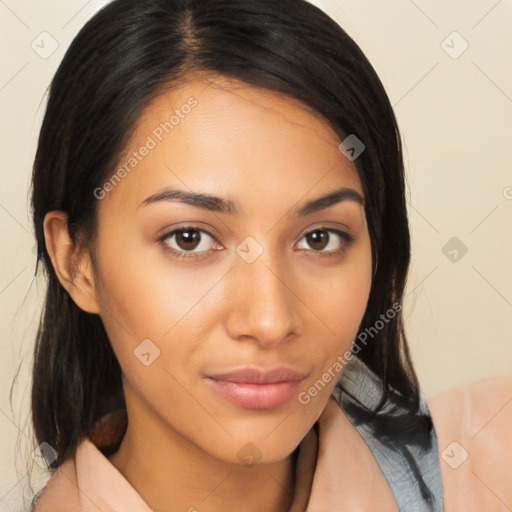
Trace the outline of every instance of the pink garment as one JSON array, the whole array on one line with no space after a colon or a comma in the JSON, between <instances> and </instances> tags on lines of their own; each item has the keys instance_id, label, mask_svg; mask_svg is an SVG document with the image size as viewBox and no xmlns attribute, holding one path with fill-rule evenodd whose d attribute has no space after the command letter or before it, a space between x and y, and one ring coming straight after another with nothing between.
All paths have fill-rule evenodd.
<instances>
[{"instance_id":1,"label":"pink garment","mask_svg":"<svg viewBox=\"0 0 512 512\"><path fill-rule=\"evenodd\" d=\"M470 385L449 390L430 398L428 402L438 441L446 512L495 512L512 510L512 379L507 377L494 377ZM332 397L317 422L318 434L312 428L304 439L297 465L297 476L295 496L291 512L344 512L391 512L398 511L391 489L366 443L346 417ZM67 460L53 474L35 507L34 512L152 512L148 506L123 476L97 448L90 438L86 438L78 447L75 457Z\"/></svg>"}]
</instances>

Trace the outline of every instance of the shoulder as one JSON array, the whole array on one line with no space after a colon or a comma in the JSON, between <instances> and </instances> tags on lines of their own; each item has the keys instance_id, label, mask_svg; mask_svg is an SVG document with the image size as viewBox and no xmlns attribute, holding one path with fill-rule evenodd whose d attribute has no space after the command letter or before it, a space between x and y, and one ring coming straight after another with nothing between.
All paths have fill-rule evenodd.
<instances>
[{"instance_id":1,"label":"shoulder","mask_svg":"<svg viewBox=\"0 0 512 512\"><path fill-rule=\"evenodd\" d=\"M105 449L109 451L117 446L122 438L127 424L126 411L116 411L107 414L98 420L77 448L74 456L69 458L55 470L47 484L34 498L33 502L35 506L30 512L58 512L62 510L83 510L87 509L85 501L91 501L88 496L98 492L102 494L101 481L116 480L121 482L121 487L127 486L117 471L113 467L103 453ZM108 478L101 478L101 476L108 476Z\"/></svg>"},{"instance_id":2,"label":"shoulder","mask_svg":"<svg viewBox=\"0 0 512 512\"><path fill-rule=\"evenodd\" d=\"M33 512L54 512L74 510L80 506L79 499L77 492L77 482L75 464L74 458L70 458L64 462L54 471L46 485L35 497L34 502Z\"/></svg>"},{"instance_id":3,"label":"shoulder","mask_svg":"<svg viewBox=\"0 0 512 512\"><path fill-rule=\"evenodd\" d=\"M447 510L468 510L468 506L473 510L510 510L512 506L512 488L509 483L512 469L512 377L504 376L489 378L442 392L429 398L427 402L438 440L441 469Z\"/></svg>"},{"instance_id":4,"label":"shoulder","mask_svg":"<svg viewBox=\"0 0 512 512\"><path fill-rule=\"evenodd\" d=\"M501 430L510 428L512 420L512 377L506 376L501 376L484 379L464 386L456 387L432 396L427 401L435 426L451 432L457 432L462 436L472 439L485 431L497 432Z\"/></svg>"},{"instance_id":5,"label":"shoulder","mask_svg":"<svg viewBox=\"0 0 512 512\"><path fill-rule=\"evenodd\" d=\"M33 512L87 512L110 511L151 512L147 505L136 491L99 448L89 437L85 437L76 450L75 456L67 460L57 468L36 503Z\"/></svg>"},{"instance_id":6,"label":"shoulder","mask_svg":"<svg viewBox=\"0 0 512 512\"><path fill-rule=\"evenodd\" d=\"M502 376L495 376L483 379L464 385L452 388L434 395L429 398L429 402L440 401L455 397L475 399L481 401L484 397L484 401L493 400L495 396L498 400L501 396L511 398L512 388L512 376L504 375Z\"/></svg>"}]
</instances>

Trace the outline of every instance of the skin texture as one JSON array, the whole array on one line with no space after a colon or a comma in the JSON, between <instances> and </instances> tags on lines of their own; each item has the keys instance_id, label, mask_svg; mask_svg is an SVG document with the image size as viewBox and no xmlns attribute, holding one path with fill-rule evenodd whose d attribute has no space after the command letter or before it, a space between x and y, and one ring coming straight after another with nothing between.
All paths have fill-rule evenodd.
<instances>
[{"instance_id":1,"label":"skin texture","mask_svg":"<svg viewBox=\"0 0 512 512\"><path fill-rule=\"evenodd\" d=\"M294 99L218 76L194 80L163 92L145 108L119 167L151 137L158 143L98 202L99 222L95 252L79 254L67 235L65 214L54 210L45 217L46 244L60 280L81 308L101 316L122 369L129 425L119 451L109 458L154 511L185 511L194 507L199 511L286 511L292 501L295 464L291 455L322 412L337 379L332 379L306 406L296 396L274 409L249 409L234 404L217 394L203 377L247 364L261 367L290 366L307 374L298 391L307 391L352 344L365 311L371 284L371 247L363 206L350 199L300 218L291 215L300 205L344 186L364 195L353 164L337 149L341 140L321 118ZM232 214L208 211L176 201L162 201L141 205L146 198L169 186L219 196L237 203L242 213ZM153 131L193 96L198 104L159 142ZM158 238L185 224L210 231L214 237L199 231L201 241L187 246L176 234L159 243ZM150 354L160 354L147 367L133 354L144 339L151 339ZM353 236L352 244L330 231L322 231L327 240L316 243L305 235L319 229L339 229ZM242 244L251 236L263 252L249 264L236 249L248 246L251 256L257 245ZM238 453L243 448L257 459L256 465L246 466ZM164 248L168 247L197 257L178 258Z\"/></svg>"}]
</instances>

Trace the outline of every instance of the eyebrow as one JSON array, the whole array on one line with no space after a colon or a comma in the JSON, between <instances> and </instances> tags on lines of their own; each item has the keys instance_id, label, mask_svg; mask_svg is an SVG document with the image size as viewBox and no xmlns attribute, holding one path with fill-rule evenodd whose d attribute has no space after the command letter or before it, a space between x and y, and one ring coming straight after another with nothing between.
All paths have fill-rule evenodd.
<instances>
[{"instance_id":1,"label":"eyebrow","mask_svg":"<svg viewBox=\"0 0 512 512\"><path fill-rule=\"evenodd\" d=\"M169 187L167 187L144 199L140 206L157 203L163 201L177 201L210 211L227 214L240 214L241 210L234 202L210 194L191 192L186 191ZM362 195L354 189L342 187L315 199L309 201L298 208L293 209L291 215L294 217L302 217L345 201L352 201L364 206L365 201Z\"/></svg>"}]
</instances>

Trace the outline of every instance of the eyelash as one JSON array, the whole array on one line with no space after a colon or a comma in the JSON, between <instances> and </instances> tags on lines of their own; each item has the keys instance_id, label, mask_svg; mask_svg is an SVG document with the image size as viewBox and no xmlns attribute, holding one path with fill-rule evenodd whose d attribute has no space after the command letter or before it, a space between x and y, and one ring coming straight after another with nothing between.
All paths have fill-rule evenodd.
<instances>
[{"instance_id":1,"label":"eyelash","mask_svg":"<svg viewBox=\"0 0 512 512\"><path fill-rule=\"evenodd\" d=\"M209 231L203 228L191 225L185 225L168 232L157 239L158 243L163 246L164 250L170 253L177 259L183 259L192 258L196 260L202 259L217 251L216 249L211 249L197 253L183 251L179 251L168 246L165 241L181 231L197 231L207 234L216 241L216 237ZM311 252L315 253L314 256L323 257L342 256L354 241L355 240L353 236L337 229L325 227L319 227L305 233L301 239L311 233L318 231L325 231L338 235L345 243L338 249L325 252L311 250Z\"/></svg>"}]
</instances>

